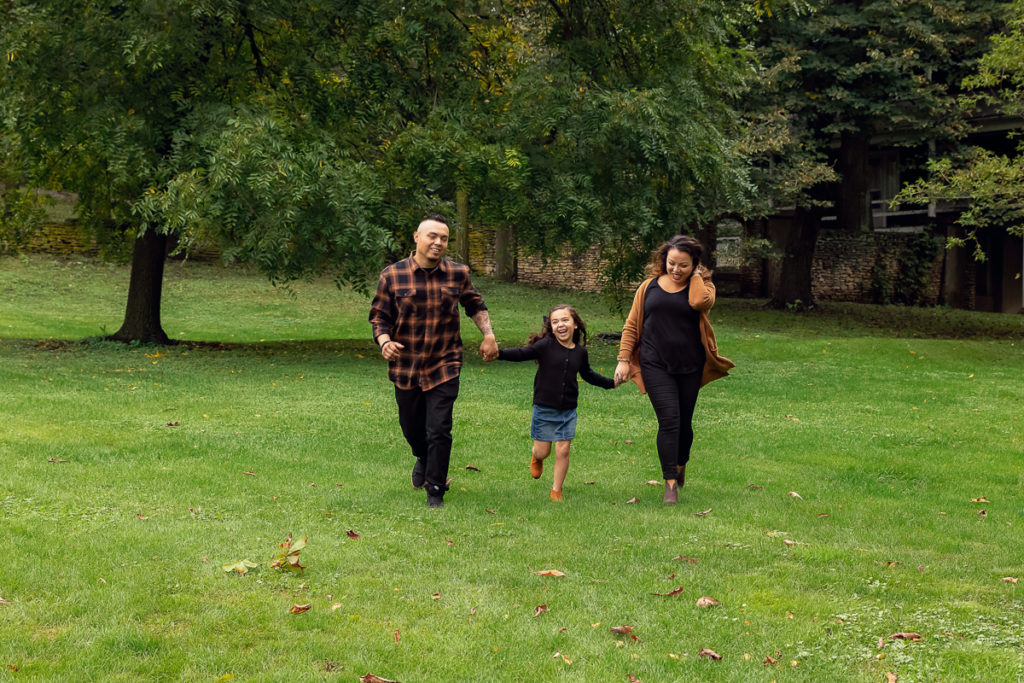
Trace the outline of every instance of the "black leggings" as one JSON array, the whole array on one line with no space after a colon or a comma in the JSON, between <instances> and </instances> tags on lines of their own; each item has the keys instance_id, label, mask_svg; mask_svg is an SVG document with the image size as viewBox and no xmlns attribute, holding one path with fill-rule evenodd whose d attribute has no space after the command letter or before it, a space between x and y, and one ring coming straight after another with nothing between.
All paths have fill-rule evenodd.
<instances>
[{"instance_id":1,"label":"black leggings","mask_svg":"<svg viewBox=\"0 0 1024 683\"><path fill-rule=\"evenodd\" d=\"M657 439L657 448L664 479L677 479L677 467L687 463L694 436L692 424L692 419L702 376L702 370L687 374L672 374L651 366L642 365L641 370L643 382L657 417L659 427Z\"/></svg>"}]
</instances>

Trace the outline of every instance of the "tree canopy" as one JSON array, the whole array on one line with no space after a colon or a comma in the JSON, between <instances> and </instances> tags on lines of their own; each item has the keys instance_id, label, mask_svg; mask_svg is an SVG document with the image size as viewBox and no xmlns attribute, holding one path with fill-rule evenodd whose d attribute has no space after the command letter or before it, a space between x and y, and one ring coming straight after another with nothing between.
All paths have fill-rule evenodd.
<instances>
[{"instance_id":1,"label":"tree canopy","mask_svg":"<svg viewBox=\"0 0 1024 683\"><path fill-rule=\"evenodd\" d=\"M992 1L935 3L922 0L831 0L804 6L790 6L760 23L754 37L763 69L751 110L755 120L770 122L776 145L762 144L761 158L767 157L772 166L755 174L762 199L756 205L778 206L778 202L765 202L762 198L792 200L796 210L792 229L784 237L782 279L773 299L779 305L810 303L810 256L814 251L823 205L834 205L840 229L869 230L871 211L868 183L868 151L872 139L885 139L889 145L910 147L928 141L952 141L967 131L967 118L957 103L961 78L984 49L986 36L998 25L1002 3ZM833 165L835 183L823 162Z\"/></svg>"},{"instance_id":2,"label":"tree canopy","mask_svg":"<svg viewBox=\"0 0 1024 683\"><path fill-rule=\"evenodd\" d=\"M987 257L982 245L981 232L992 230L1002 230L1019 237L1024 236L1024 144L1018 136L1015 151L1008 153L1000 153L973 145L955 154L930 160L929 175L906 187L898 198L902 201L923 203L941 201L963 204L963 210L956 221L964 228L964 236L951 238L951 246L971 245L976 259L983 260ZM992 112L1008 119L1024 120L1024 2L1017 0L1012 7L1012 15L1005 30L991 38L991 49L982 56L975 72L965 77L964 84L967 92L960 101L966 113Z\"/></svg>"},{"instance_id":3,"label":"tree canopy","mask_svg":"<svg viewBox=\"0 0 1024 683\"><path fill-rule=\"evenodd\" d=\"M388 0L278 3L264 0L214 2L89 0L9 1L2 6L0 92L6 172L21 185L75 191L80 217L106 243L123 234L134 240L137 267L149 293L129 304L120 338L165 339L159 326L159 260L168 234L186 248L195 241L216 241L229 257L254 263L277 282L327 270L343 281L360 283L398 249L424 210L450 207L459 191L469 194L474 222L511 227L520 246L543 251L567 243L600 245L612 259L611 282L634 276L640 253L665 236L711 218L723 203L742 204L746 189L729 92L736 89L744 60L727 44L737 21L729 3L663 0L638 11L624 0L590 3L563 0L484 3L456 0L401 3ZM139 308L157 312L131 327L127 319Z\"/></svg>"}]
</instances>

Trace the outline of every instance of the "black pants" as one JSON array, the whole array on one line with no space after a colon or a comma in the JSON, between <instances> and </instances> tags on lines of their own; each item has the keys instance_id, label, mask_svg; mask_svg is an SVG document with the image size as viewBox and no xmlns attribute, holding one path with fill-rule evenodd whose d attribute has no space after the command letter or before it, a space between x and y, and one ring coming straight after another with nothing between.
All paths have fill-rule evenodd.
<instances>
[{"instance_id":1,"label":"black pants","mask_svg":"<svg viewBox=\"0 0 1024 683\"><path fill-rule=\"evenodd\" d=\"M677 479L677 465L685 465L688 461L693 440L692 419L701 381L702 370L687 374L672 374L658 368L642 365L641 370L643 382L655 412L659 424L657 447L664 479Z\"/></svg>"},{"instance_id":2,"label":"black pants","mask_svg":"<svg viewBox=\"0 0 1024 683\"><path fill-rule=\"evenodd\" d=\"M459 378L455 378L424 392L418 388L407 390L395 388L395 393L401 429L415 457L424 463L426 483L428 494L434 496L443 495L448 472L452 443L453 406L459 392Z\"/></svg>"}]
</instances>

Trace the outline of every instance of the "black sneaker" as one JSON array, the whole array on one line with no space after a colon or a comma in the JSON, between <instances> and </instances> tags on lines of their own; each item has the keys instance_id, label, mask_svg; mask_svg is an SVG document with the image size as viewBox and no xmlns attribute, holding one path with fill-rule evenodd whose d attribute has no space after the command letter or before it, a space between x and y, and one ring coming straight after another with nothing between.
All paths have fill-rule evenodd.
<instances>
[{"instance_id":1,"label":"black sneaker","mask_svg":"<svg viewBox=\"0 0 1024 683\"><path fill-rule=\"evenodd\" d=\"M444 486L434 485L427 485L427 502L429 507L434 508L438 508L443 507L443 497L445 492L449 489L450 480L449 478Z\"/></svg>"},{"instance_id":2,"label":"black sneaker","mask_svg":"<svg viewBox=\"0 0 1024 683\"><path fill-rule=\"evenodd\" d=\"M425 481L425 464L423 460L417 459L412 470L411 477L411 481L413 488L418 489L423 488Z\"/></svg>"}]
</instances>

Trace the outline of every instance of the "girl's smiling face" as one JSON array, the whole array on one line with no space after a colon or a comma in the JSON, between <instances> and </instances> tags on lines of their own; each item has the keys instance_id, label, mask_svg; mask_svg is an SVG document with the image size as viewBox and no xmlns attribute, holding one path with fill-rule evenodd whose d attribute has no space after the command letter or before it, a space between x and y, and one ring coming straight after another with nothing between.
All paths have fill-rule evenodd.
<instances>
[{"instance_id":1,"label":"girl's smiling face","mask_svg":"<svg viewBox=\"0 0 1024 683\"><path fill-rule=\"evenodd\" d=\"M558 341L564 345L568 345L572 344L572 338L577 326L569 308L560 308L552 311L549 317L550 326L555 337Z\"/></svg>"}]
</instances>

